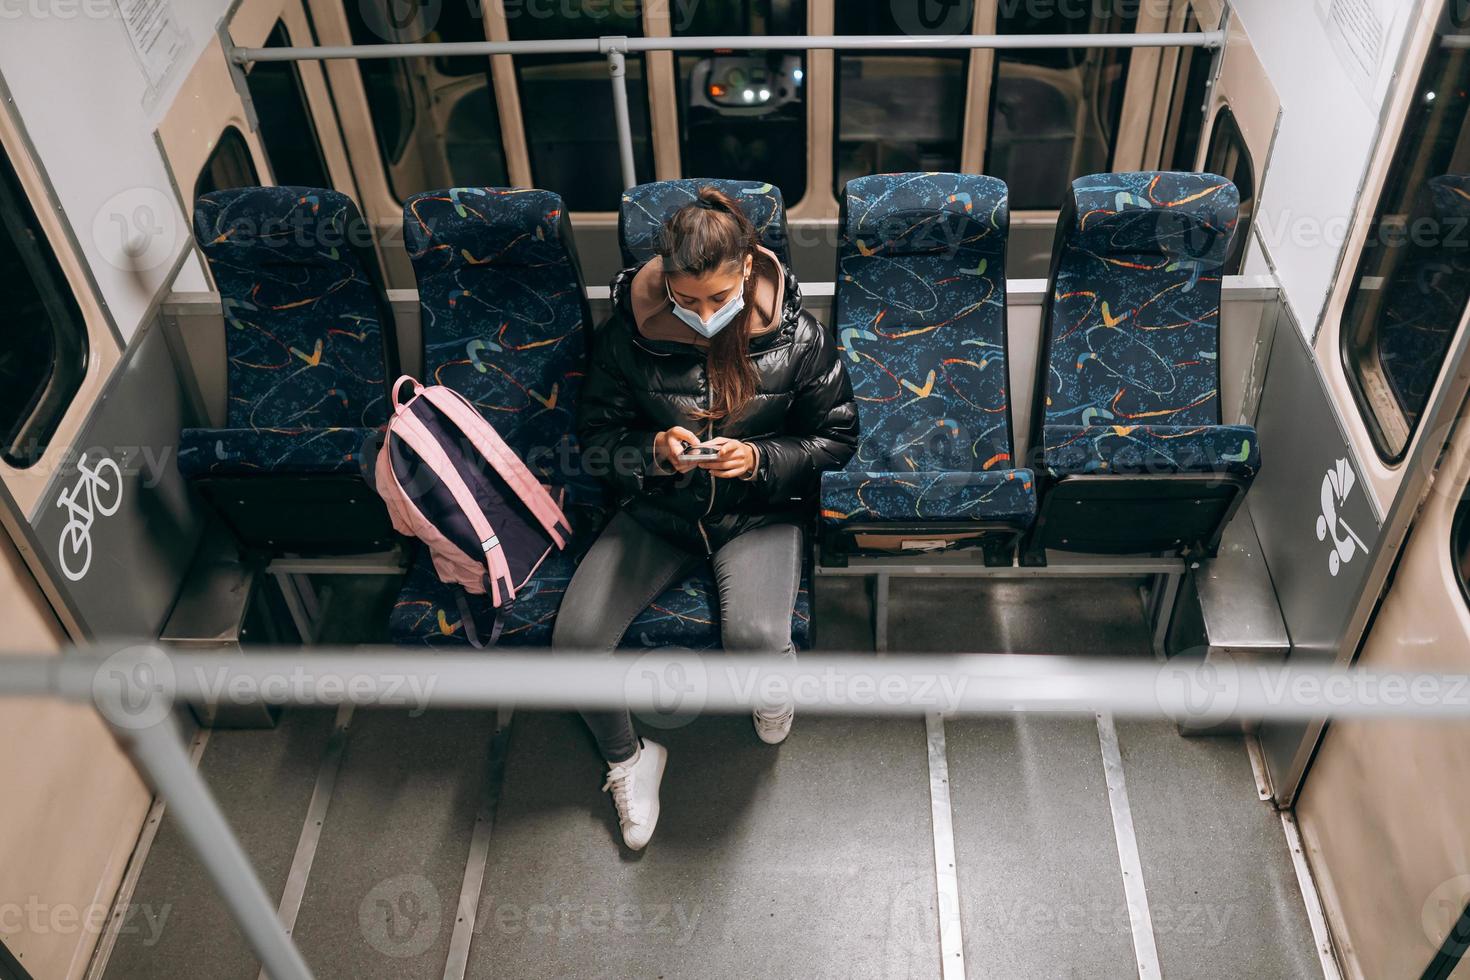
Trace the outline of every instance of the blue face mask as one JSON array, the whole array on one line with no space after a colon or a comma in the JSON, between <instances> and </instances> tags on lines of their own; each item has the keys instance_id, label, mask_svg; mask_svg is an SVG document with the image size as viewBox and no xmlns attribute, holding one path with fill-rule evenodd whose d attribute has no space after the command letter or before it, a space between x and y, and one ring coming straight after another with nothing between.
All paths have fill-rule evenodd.
<instances>
[{"instance_id":1,"label":"blue face mask","mask_svg":"<svg viewBox=\"0 0 1470 980\"><path fill-rule=\"evenodd\" d=\"M730 323L742 310L744 305L743 286L722 306L709 316L709 320L702 320L698 314L679 305L670 291L669 296L673 315L705 338L711 339Z\"/></svg>"}]
</instances>

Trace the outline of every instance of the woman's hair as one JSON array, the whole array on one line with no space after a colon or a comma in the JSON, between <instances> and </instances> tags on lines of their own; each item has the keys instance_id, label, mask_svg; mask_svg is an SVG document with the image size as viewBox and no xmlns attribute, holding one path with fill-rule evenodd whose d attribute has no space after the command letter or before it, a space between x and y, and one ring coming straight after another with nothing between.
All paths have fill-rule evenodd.
<instances>
[{"instance_id":1,"label":"woman's hair","mask_svg":"<svg viewBox=\"0 0 1470 980\"><path fill-rule=\"evenodd\" d=\"M709 364L710 406L698 414L700 418L721 419L737 415L756 392L757 375L748 355L749 338L756 318L755 287L758 277L777 273L769 258L759 248L755 227L729 196L709 186L700 189L696 200L676 210L663 225L656 250L666 275L685 275L697 278L744 262L746 256L753 256L752 272L744 283L744 308L741 314L711 340Z\"/></svg>"}]
</instances>

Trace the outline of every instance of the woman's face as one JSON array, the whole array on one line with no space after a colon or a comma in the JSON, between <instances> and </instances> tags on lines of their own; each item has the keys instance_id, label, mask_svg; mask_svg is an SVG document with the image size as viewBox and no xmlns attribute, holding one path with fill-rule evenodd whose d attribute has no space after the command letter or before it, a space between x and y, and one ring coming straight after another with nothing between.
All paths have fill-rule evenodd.
<instances>
[{"instance_id":1,"label":"woman's face","mask_svg":"<svg viewBox=\"0 0 1470 980\"><path fill-rule=\"evenodd\" d=\"M666 276L670 294L678 305L696 314L703 320L707 320L741 290L752 266L752 257L747 255L742 262L731 262L719 269L708 272L701 276L670 274Z\"/></svg>"}]
</instances>

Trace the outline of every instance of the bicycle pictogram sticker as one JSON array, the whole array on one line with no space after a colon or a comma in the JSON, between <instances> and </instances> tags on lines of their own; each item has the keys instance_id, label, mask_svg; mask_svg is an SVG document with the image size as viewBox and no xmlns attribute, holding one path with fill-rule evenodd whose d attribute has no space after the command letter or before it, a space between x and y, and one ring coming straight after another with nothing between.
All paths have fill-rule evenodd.
<instances>
[{"instance_id":1,"label":"bicycle pictogram sticker","mask_svg":"<svg viewBox=\"0 0 1470 980\"><path fill-rule=\"evenodd\" d=\"M83 454L77 464L79 478L73 486L59 495L56 506L68 510L68 522L62 529L58 545L58 556L61 569L70 581L79 581L88 573L92 556L91 529L97 515L110 516L118 511L122 498L122 475L118 463L104 456L92 467L87 466L87 455Z\"/></svg>"}]
</instances>

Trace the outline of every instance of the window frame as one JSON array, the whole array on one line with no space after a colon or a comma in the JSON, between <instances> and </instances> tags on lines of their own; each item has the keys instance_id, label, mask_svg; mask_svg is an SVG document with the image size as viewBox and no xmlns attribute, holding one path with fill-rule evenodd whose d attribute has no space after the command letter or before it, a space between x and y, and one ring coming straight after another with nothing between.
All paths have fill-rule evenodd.
<instances>
[{"instance_id":1,"label":"window frame","mask_svg":"<svg viewBox=\"0 0 1470 980\"><path fill-rule=\"evenodd\" d=\"M1398 451L1385 452L1386 440L1383 425L1356 370L1353 350L1356 328L1348 321L1360 289L1359 284L1369 253L1369 237L1382 218L1385 201L1395 177L1405 139L1410 137L1410 114L1416 106L1415 95L1425 83L1432 61L1441 51L1441 26L1451 0L1443 0L1433 10L1429 44L1415 74L1402 80L1407 87L1409 112L1399 119L1390 146L1384 138L1388 133L1380 133L1379 153L1386 151L1382 173L1370 206L1357 215L1364 223L1365 232L1349 267L1345 253L1339 264L1339 274L1348 273L1337 317L1336 351L1339 368L1376 460L1390 470L1397 470L1408 457L1423 429L1424 416L1430 406L1427 402L1410 426ZM1430 390L1430 396L1444 381L1454 340L1467 326L1470 304L1468 299L1460 314ZM1470 133L1470 104L1461 131ZM1375 318L1373 337L1377 336L1378 322Z\"/></svg>"}]
</instances>

